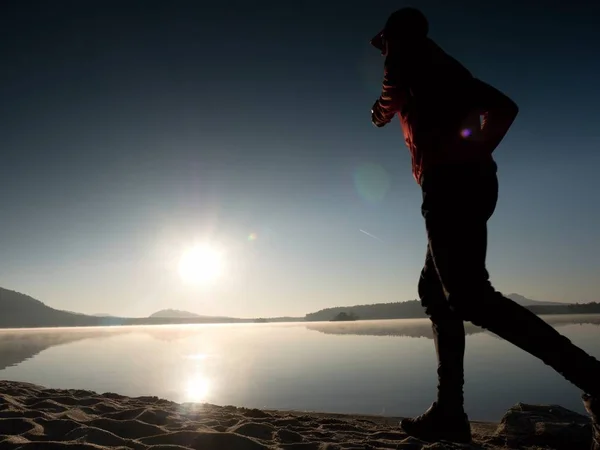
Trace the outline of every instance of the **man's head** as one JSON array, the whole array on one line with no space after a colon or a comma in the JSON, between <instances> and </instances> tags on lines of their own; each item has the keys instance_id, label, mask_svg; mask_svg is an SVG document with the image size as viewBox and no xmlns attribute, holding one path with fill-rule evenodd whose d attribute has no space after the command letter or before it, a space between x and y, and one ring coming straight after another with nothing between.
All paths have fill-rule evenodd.
<instances>
[{"instance_id":1,"label":"man's head","mask_svg":"<svg viewBox=\"0 0 600 450\"><path fill-rule=\"evenodd\" d=\"M383 55L387 55L389 50L389 46L398 41L405 41L418 40L427 37L429 30L428 20L420 10L410 7L406 7L396 11L390 15L386 22L385 27L375 36L370 41L372 45L381 51Z\"/></svg>"}]
</instances>

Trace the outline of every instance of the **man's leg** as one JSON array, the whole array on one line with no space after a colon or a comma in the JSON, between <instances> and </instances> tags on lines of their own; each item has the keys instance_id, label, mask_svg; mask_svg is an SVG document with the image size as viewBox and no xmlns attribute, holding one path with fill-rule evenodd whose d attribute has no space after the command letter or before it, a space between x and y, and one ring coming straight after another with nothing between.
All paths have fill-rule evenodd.
<instances>
[{"instance_id":1,"label":"man's leg","mask_svg":"<svg viewBox=\"0 0 600 450\"><path fill-rule=\"evenodd\" d=\"M449 307L430 252L428 247L424 268L421 273L418 289L420 299L423 306L432 323L432 328L438 363L437 373L438 377L438 391L437 400L438 404L462 408L464 401L463 395L464 373L465 333L463 320L454 312Z\"/></svg>"},{"instance_id":2,"label":"man's leg","mask_svg":"<svg viewBox=\"0 0 600 450\"><path fill-rule=\"evenodd\" d=\"M585 393L583 397L585 406L592 418L593 434L592 450L600 450L600 362L578 347L535 314L497 292L490 285L479 291L476 297L474 292L455 290L451 287L447 288L449 292L448 298L455 311L465 319L490 331L540 359ZM457 297L453 299L453 292L457 292Z\"/></svg>"},{"instance_id":3,"label":"man's leg","mask_svg":"<svg viewBox=\"0 0 600 450\"><path fill-rule=\"evenodd\" d=\"M449 307L430 252L428 247L424 268L421 273L418 288L419 296L427 314L431 319L438 364L437 372L438 376L438 387L437 400L425 414L415 418L402 420L400 426L406 433L419 439L432 441L447 440L458 442L471 442L470 424L467 417L464 413L463 404L465 333L463 320L456 314Z\"/></svg>"},{"instance_id":4,"label":"man's leg","mask_svg":"<svg viewBox=\"0 0 600 450\"><path fill-rule=\"evenodd\" d=\"M425 220L430 250L450 309L463 319L485 328L542 360L586 393L584 402L593 419L594 429L592 450L600 450L600 362L576 346L531 311L504 297L492 287L485 264L487 245L487 222L493 213L496 205L498 188L494 165L491 169L483 167L455 167L429 172L422 183L423 195L422 213ZM426 420L433 426L443 426L443 420L434 420L434 414L429 411L420 418L422 422Z\"/></svg>"},{"instance_id":5,"label":"man's leg","mask_svg":"<svg viewBox=\"0 0 600 450\"><path fill-rule=\"evenodd\" d=\"M600 397L600 362L583 351L535 314L502 295L492 287L485 265L487 241L487 220L492 213L497 193L497 179L479 174L472 177L472 184L468 184L469 177L465 176L443 190L435 189L430 203L424 202L427 212L425 218L431 253L450 307L460 317L490 331L540 359L582 390L596 397ZM453 217L448 216L451 211L455 211Z\"/></svg>"}]
</instances>

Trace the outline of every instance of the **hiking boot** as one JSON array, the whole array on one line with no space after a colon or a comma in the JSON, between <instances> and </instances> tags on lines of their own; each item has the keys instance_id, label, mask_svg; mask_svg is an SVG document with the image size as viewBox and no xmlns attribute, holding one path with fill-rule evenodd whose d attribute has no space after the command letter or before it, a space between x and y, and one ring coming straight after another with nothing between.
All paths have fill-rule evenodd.
<instances>
[{"instance_id":1,"label":"hiking boot","mask_svg":"<svg viewBox=\"0 0 600 450\"><path fill-rule=\"evenodd\" d=\"M472 439L470 423L462 407L451 409L453 410L441 408L437 402L434 402L428 410L423 414L417 417L404 419L400 422L400 428L408 435L424 441L430 442L449 441L457 443L469 443Z\"/></svg>"},{"instance_id":2,"label":"hiking boot","mask_svg":"<svg viewBox=\"0 0 600 450\"><path fill-rule=\"evenodd\" d=\"M592 427L593 433L591 450L600 450L600 399L599 399L588 394L583 394L582 397L584 405L587 411L591 415L592 421Z\"/></svg>"}]
</instances>

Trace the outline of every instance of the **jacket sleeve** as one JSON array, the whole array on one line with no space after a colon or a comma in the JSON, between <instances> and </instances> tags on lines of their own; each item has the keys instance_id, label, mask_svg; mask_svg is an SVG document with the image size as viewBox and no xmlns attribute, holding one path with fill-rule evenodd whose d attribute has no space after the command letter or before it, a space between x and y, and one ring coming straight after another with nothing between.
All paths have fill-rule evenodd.
<instances>
[{"instance_id":1,"label":"jacket sleeve","mask_svg":"<svg viewBox=\"0 0 600 450\"><path fill-rule=\"evenodd\" d=\"M400 75L400 68L390 64L386 61L384 69L384 78L382 86L382 92L380 96L374 104L371 112L373 124L378 127L382 127L391 121L395 114L401 111L407 100L407 95L409 91Z\"/></svg>"}]
</instances>

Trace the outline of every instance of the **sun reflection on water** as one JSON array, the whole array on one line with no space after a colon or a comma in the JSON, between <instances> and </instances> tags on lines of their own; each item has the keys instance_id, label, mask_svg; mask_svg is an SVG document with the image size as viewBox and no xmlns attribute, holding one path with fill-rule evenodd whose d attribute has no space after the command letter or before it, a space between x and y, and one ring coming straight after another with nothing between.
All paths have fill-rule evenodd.
<instances>
[{"instance_id":1,"label":"sun reflection on water","mask_svg":"<svg viewBox=\"0 0 600 450\"><path fill-rule=\"evenodd\" d=\"M188 359L200 361L205 360L207 359L208 355L203 353L199 353L197 354L192 354L187 356Z\"/></svg>"},{"instance_id":2,"label":"sun reflection on water","mask_svg":"<svg viewBox=\"0 0 600 450\"><path fill-rule=\"evenodd\" d=\"M197 375L188 380L185 390L185 402L201 403L206 401L210 393L211 388L211 384L209 380L205 377L201 375Z\"/></svg>"}]
</instances>

